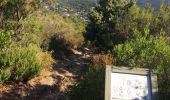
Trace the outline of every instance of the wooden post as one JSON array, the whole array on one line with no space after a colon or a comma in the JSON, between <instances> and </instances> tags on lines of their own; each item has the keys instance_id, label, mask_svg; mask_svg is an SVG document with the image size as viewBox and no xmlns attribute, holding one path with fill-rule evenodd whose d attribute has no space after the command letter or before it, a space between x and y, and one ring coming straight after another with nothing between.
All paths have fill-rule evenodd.
<instances>
[{"instance_id":1,"label":"wooden post","mask_svg":"<svg viewBox=\"0 0 170 100\"><path fill-rule=\"evenodd\" d=\"M107 65L106 66L105 79L105 100L111 100L111 91L110 86L111 88L111 68L112 70L111 66Z\"/></svg>"},{"instance_id":2,"label":"wooden post","mask_svg":"<svg viewBox=\"0 0 170 100\"><path fill-rule=\"evenodd\" d=\"M152 93L152 100L159 100L158 90L157 77L157 75L153 72L155 71L151 71L150 73L151 77L151 85L152 91L151 89Z\"/></svg>"}]
</instances>

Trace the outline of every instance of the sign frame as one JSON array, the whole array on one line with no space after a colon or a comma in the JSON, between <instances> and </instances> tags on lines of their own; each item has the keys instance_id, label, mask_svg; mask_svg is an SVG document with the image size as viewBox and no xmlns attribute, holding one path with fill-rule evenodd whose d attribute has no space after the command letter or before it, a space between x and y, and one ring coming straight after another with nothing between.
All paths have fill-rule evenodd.
<instances>
[{"instance_id":1,"label":"sign frame","mask_svg":"<svg viewBox=\"0 0 170 100\"><path fill-rule=\"evenodd\" d=\"M151 93L151 100L159 100L158 95L158 87L157 80L157 76L153 70L144 68L139 68L123 67L118 67L110 65L106 65L105 78L105 100L111 100L111 74L114 73L116 73L129 74L134 75L149 76L149 83L150 81L149 85L150 84L151 91L150 95Z\"/></svg>"}]
</instances>

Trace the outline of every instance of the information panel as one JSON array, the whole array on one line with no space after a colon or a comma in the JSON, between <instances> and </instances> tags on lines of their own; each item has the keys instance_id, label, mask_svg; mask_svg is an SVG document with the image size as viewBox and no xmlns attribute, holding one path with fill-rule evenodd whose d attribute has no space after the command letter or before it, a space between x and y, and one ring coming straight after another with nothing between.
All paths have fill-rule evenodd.
<instances>
[{"instance_id":1,"label":"information panel","mask_svg":"<svg viewBox=\"0 0 170 100\"><path fill-rule=\"evenodd\" d=\"M139 68L119 67L111 66L106 66L106 70L105 85L105 100L158 100L158 90L157 81L157 77L153 70L149 69Z\"/></svg>"},{"instance_id":2,"label":"information panel","mask_svg":"<svg viewBox=\"0 0 170 100\"><path fill-rule=\"evenodd\" d=\"M116 73L112 73L111 76L111 96L112 100L151 100L151 97L149 93L151 92L149 87L151 86L148 83L149 80L147 76L134 75L128 74Z\"/></svg>"}]
</instances>

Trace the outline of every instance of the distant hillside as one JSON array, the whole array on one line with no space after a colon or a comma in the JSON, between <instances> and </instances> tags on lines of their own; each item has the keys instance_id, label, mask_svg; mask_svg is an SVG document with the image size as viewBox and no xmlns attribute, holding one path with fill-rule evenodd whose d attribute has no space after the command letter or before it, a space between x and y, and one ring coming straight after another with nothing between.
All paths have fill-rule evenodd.
<instances>
[{"instance_id":1,"label":"distant hillside","mask_svg":"<svg viewBox=\"0 0 170 100\"><path fill-rule=\"evenodd\" d=\"M90 8L95 6L99 0L58 0L58 3L54 8L55 11L61 13L59 14L63 14L65 16L70 16L70 14L74 14L78 16L79 17L84 20L85 19L86 21L87 17L87 13L89 12ZM147 3L151 3L156 10L158 8L161 1L162 0L137 0L137 5L139 5L141 7L145 7ZM167 5L168 1L168 0L164 0L164 1Z\"/></svg>"},{"instance_id":2,"label":"distant hillside","mask_svg":"<svg viewBox=\"0 0 170 100\"><path fill-rule=\"evenodd\" d=\"M95 6L96 5L98 0L57 0L57 4L55 6L52 10L53 10L59 13L64 16L68 16L66 17L73 15L73 16L77 16L79 18L83 20L87 20L87 13L89 12L90 8Z\"/></svg>"},{"instance_id":3,"label":"distant hillside","mask_svg":"<svg viewBox=\"0 0 170 100\"><path fill-rule=\"evenodd\" d=\"M59 3L65 6L73 8L75 10L79 10L77 11L83 10L88 11L91 7L95 6L98 0L59 0Z\"/></svg>"},{"instance_id":4,"label":"distant hillside","mask_svg":"<svg viewBox=\"0 0 170 100\"><path fill-rule=\"evenodd\" d=\"M151 3L152 4L154 8L158 8L161 1L161 0L137 0L137 4L140 6L144 7L147 3ZM163 0L166 4L168 4L168 0Z\"/></svg>"},{"instance_id":5,"label":"distant hillside","mask_svg":"<svg viewBox=\"0 0 170 100\"><path fill-rule=\"evenodd\" d=\"M83 10L87 11L92 7L96 5L97 1L100 1L98 0L58 0L62 5L72 8L75 10L79 10L77 11ZM158 8L161 0L137 0L137 4L142 7L144 7L147 3L151 3L152 4L154 8ZM167 4L168 2L168 0L162 0Z\"/></svg>"}]
</instances>

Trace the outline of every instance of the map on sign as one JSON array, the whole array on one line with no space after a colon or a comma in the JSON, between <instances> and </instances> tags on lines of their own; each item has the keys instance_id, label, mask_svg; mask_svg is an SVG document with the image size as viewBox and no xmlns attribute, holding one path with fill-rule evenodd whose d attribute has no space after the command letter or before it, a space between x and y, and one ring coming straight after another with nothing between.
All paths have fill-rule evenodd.
<instances>
[{"instance_id":1,"label":"map on sign","mask_svg":"<svg viewBox=\"0 0 170 100\"><path fill-rule=\"evenodd\" d=\"M150 87L149 80L148 78L150 77L137 75L130 74L114 73L112 73L111 76L111 100L151 100Z\"/></svg>"}]
</instances>

